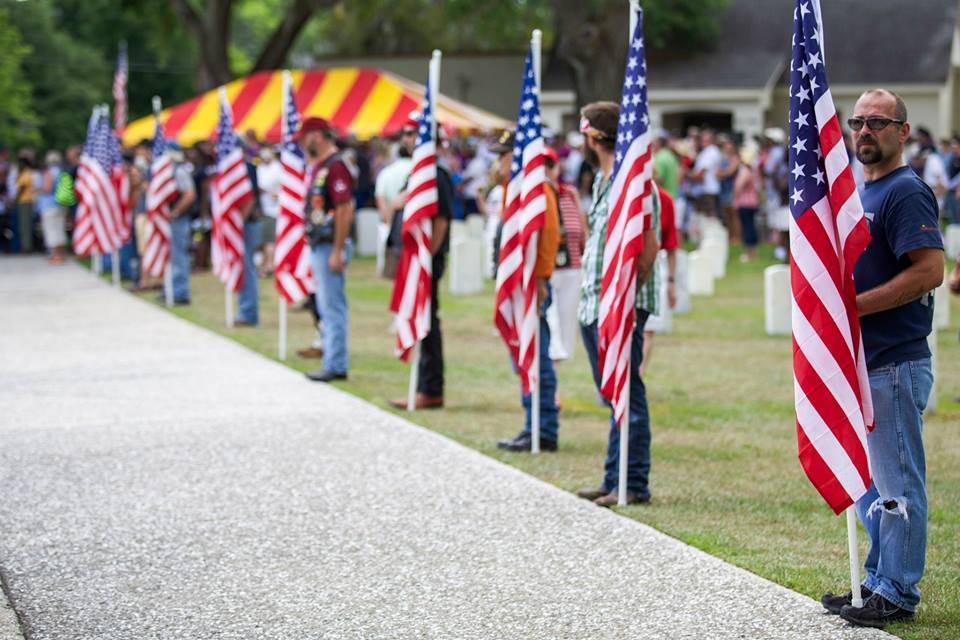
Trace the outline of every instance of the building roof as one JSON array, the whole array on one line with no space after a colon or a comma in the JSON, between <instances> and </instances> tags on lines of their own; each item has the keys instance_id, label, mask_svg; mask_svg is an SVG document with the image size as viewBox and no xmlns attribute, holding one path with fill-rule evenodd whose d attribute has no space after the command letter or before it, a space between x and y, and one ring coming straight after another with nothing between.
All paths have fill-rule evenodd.
<instances>
[{"instance_id":1,"label":"building roof","mask_svg":"<svg viewBox=\"0 0 960 640\"><path fill-rule=\"evenodd\" d=\"M822 5L829 79L832 84L858 84L940 83L946 82L959 4L957 0L924 0L918 3L899 0L827 0ZM659 89L758 89L767 85L778 70L784 71L778 79L782 84L788 81L793 0L731 0L721 19L721 33L713 50L689 56L662 59L651 57L649 68L650 85Z\"/></svg>"}]
</instances>

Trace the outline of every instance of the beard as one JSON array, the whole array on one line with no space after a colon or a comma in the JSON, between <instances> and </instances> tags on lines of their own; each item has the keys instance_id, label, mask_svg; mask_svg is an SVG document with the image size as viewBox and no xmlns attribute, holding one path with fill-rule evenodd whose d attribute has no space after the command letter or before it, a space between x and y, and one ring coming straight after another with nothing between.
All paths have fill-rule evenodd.
<instances>
[{"instance_id":1,"label":"beard","mask_svg":"<svg viewBox=\"0 0 960 640\"><path fill-rule=\"evenodd\" d=\"M591 166L595 168L599 168L599 158L597 153L589 144L584 146L584 160Z\"/></svg>"},{"instance_id":2,"label":"beard","mask_svg":"<svg viewBox=\"0 0 960 640\"><path fill-rule=\"evenodd\" d=\"M869 140L862 144L858 143L856 147L855 154L858 160L865 165L877 164L884 160L884 154L879 144L876 140Z\"/></svg>"}]
</instances>

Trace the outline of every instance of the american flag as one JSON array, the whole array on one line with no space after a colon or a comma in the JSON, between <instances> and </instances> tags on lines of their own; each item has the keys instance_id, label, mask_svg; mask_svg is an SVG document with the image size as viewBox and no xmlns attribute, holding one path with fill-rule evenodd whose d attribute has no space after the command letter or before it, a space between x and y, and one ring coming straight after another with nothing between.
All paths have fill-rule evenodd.
<instances>
[{"instance_id":1,"label":"american flag","mask_svg":"<svg viewBox=\"0 0 960 640\"><path fill-rule=\"evenodd\" d=\"M538 374L533 368L538 314L534 273L537 250L537 233L544 225L546 206L545 184L546 176L543 158L544 142L542 137L538 92L533 68L532 51L527 52L509 182L507 186L496 286L495 307L495 324L509 350L520 375L524 393L528 393L536 381Z\"/></svg>"},{"instance_id":2,"label":"american flag","mask_svg":"<svg viewBox=\"0 0 960 640\"><path fill-rule=\"evenodd\" d=\"M438 213L438 200L436 144L434 138L434 110L431 100L431 87L428 79L420 117L417 142L412 155L412 169L407 185L408 199L403 210L401 253L395 278L390 309L396 313L396 352L402 361L406 361L413 347L426 336L430 329L430 316L432 285L432 255L431 251L432 219Z\"/></svg>"},{"instance_id":3,"label":"american flag","mask_svg":"<svg viewBox=\"0 0 960 640\"><path fill-rule=\"evenodd\" d=\"M117 222L123 220L123 212L116 185L112 179L114 156L110 144L111 133L108 118L104 108L97 107L89 123L87 138L79 163L75 187L79 199L73 239L74 250L77 255L86 256L92 253L107 254L119 248L122 243L122 234Z\"/></svg>"},{"instance_id":4,"label":"american flag","mask_svg":"<svg viewBox=\"0 0 960 640\"><path fill-rule=\"evenodd\" d=\"M220 113L217 131L216 157L216 172L212 182L211 195L211 206L213 221L211 254L214 272L230 291L238 292L242 286L244 259L243 224L241 208L253 195L253 190L247 170L244 152L232 125L232 114L225 90L221 87L220 102Z\"/></svg>"},{"instance_id":5,"label":"american flag","mask_svg":"<svg viewBox=\"0 0 960 640\"><path fill-rule=\"evenodd\" d=\"M632 336L635 320L636 280L636 259L643 252L644 240L643 235L648 225L652 208L653 189L647 92L645 52L643 37L643 13L639 10L635 28L631 36L623 87L612 181L610 188L606 246L604 250L598 325L598 365L601 372L601 393L613 404L615 421L619 424L629 405L629 399L624 391L630 374Z\"/></svg>"},{"instance_id":6,"label":"american flag","mask_svg":"<svg viewBox=\"0 0 960 640\"><path fill-rule=\"evenodd\" d=\"M146 197L147 221L145 228L145 246L143 258L143 267L153 278L162 276L170 260L170 206L177 198L177 191L174 176L174 166L171 158L167 153L167 145L164 137L163 126L158 116L152 148L152 160Z\"/></svg>"},{"instance_id":7,"label":"american flag","mask_svg":"<svg viewBox=\"0 0 960 640\"><path fill-rule=\"evenodd\" d=\"M275 282L279 295L288 303L294 303L306 297L314 288L309 253L305 239L305 203L308 186L304 156L293 138L300 124L290 74L286 71L283 76L284 86L283 94L282 143L280 157L282 168L276 236L275 261Z\"/></svg>"},{"instance_id":8,"label":"american flag","mask_svg":"<svg viewBox=\"0 0 960 640\"><path fill-rule=\"evenodd\" d=\"M110 158L110 178L117 195L119 207L113 214L117 216L115 223L120 239L120 245L126 244L132 236L132 208L130 200L130 191L129 176L122 155L120 142L115 131L109 125L107 118L103 118L100 125L104 130L102 134L106 141Z\"/></svg>"},{"instance_id":9,"label":"american flag","mask_svg":"<svg viewBox=\"0 0 960 640\"><path fill-rule=\"evenodd\" d=\"M832 96L828 88L822 47L823 31L819 21L819 7L808 0L796 0L790 92L790 242L792 257L791 275L794 379L799 457L808 478L837 514L867 492L870 480L865 434L873 425L873 408L855 301L853 266L870 241L870 232L855 185Z\"/></svg>"},{"instance_id":10,"label":"american flag","mask_svg":"<svg viewBox=\"0 0 960 640\"><path fill-rule=\"evenodd\" d=\"M117 132L122 132L127 122L127 87L128 71L127 46L125 42L121 42L119 49L117 67L115 73L112 90L115 103L114 108L114 127Z\"/></svg>"}]
</instances>

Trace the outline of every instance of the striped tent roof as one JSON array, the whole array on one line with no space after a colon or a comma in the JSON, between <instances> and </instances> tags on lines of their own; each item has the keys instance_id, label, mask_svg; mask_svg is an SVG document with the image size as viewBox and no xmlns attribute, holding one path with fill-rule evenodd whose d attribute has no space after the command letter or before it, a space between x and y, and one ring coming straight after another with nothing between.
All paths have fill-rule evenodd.
<instances>
[{"instance_id":1,"label":"striped tent roof","mask_svg":"<svg viewBox=\"0 0 960 640\"><path fill-rule=\"evenodd\" d=\"M352 133L361 139L396 133L411 111L418 109L425 89L422 85L385 71L367 68L330 68L317 70L291 72L297 106L303 117L317 116L329 119L344 133ZM280 142L282 71L263 71L228 83L225 87L233 112L235 127L238 132L254 131L261 140ZM161 116L166 135L187 147L200 140L214 139L218 112L218 89L213 89L190 100L164 110ZM438 101L438 119L446 126L464 130L493 131L512 127L512 123L490 113L440 94ZM153 136L154 117L148 116L129 123L123 134L123 144L130 145Z\"/></svg>"}]
</instances>

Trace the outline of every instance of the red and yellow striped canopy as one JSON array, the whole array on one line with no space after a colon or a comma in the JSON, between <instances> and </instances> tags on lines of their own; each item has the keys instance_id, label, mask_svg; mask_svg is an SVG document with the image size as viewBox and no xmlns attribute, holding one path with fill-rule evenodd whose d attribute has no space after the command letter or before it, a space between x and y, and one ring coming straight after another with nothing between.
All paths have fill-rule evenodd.
<instances>
[{"instance_id":1,"label":"red and yellow striped canopy","mask_svg":"<svg viewBox=\"0 0 960 640\"><path fill-rule=\"evenodd\" d=\"M382 70L363 68L331 68L318 70L291 72L296 102L302 118L314 116L327 118L345 134L351 133L362 139L395 133L400 128L410 112L419 108L423 98L424 86ZM281 110L282 76L281 71L263 71L229 83L224 87L233 110L234 127L242 134L252 129L260 140L279 143ZM165 135L186 147L200 140L214 139L219 107L218 88L161 112ZM438 118L445 126L463 130L493 131L512 127L512 123L488 112L442 95L438 98ZM154 118L150 116L129 123L123 134L123 144L131 145L154 136Z\"/></svg>"}]
</instances>

